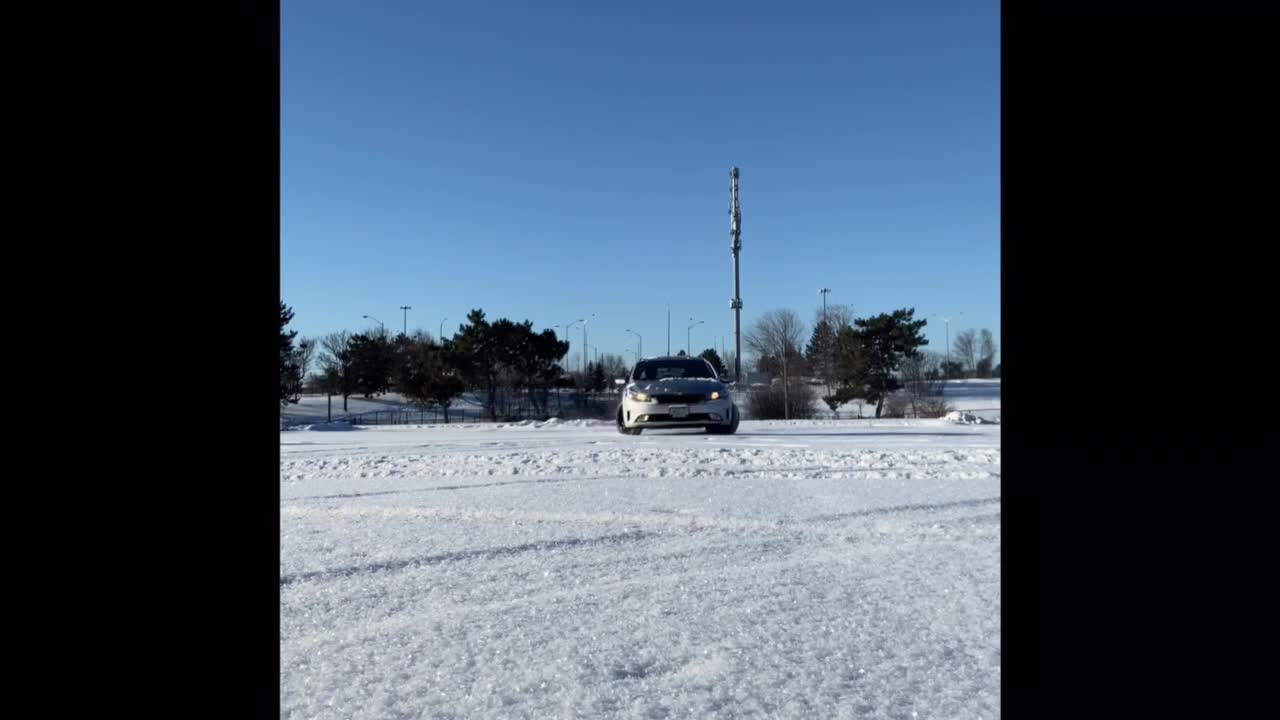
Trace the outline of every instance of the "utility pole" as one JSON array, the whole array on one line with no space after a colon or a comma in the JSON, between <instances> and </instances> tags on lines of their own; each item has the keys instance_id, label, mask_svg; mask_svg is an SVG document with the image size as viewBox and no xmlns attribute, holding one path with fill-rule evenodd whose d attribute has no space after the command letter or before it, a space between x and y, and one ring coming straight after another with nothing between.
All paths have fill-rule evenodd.
<instances>
[{"instance_id":1,"label":"utility pole","mask_svg":"<svg viewBox=\"0 0 1280 720\"><path fill-rule=\"evenodd\" d=\"M743 306L740 294L740 266L739 257L741 246L740 236L741 224L741 216L738 185L739 177L739 168L733 167L730 174L730 205L729 209L732 244L731 249L733 257L734 275L734 296L731 301L731 307L735 314L735 365L734 369L735 383L740 382L741 378L741 337L740 328L741 310Z\"/></svg>"},{"instance_id":2,"label":"utility pole","mask_svg":"<svg viewBox=\"0 0 1280 720\"><path fill-rule=\"evenodd\" d=\"M409 306L400 306L400 310L404 311L403 316L403 325L402 334L407 336L407 311L412 308Z\"/></svg>"},{"instance_id":3,"label":"utility pole","mask_svg":"<svg viewBox=\"0 0 1280 720\"><path fill-rule=\"evenodd\" d=\"M666 352L667 356L671 356L670 349L670 305L668 301L667 306L667 350Z\"/></svg>"},{"instance_id":4,"label":"utility pole","mask_svg":"<svg viewBox=\"0 0 1280 720\"><path fill-rule=\"evenodd\" d=\"M834 343L828 343L827 351L823 369L827 385L828 395L831 391L830 381L832 362L833 347ZM827 300L827 295L831 292L830 288L820 288L819 292L822 296L823 304L823 309L822 322L829 332L831 329L827 321L827 312L826 308ZM834 332L827 337L834 337Z\"/></svg>"}]
</instances>

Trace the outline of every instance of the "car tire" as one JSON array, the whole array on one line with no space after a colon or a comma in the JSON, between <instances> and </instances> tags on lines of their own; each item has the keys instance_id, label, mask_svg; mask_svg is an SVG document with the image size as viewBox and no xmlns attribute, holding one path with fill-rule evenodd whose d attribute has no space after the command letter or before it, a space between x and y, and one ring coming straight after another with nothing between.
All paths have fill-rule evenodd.
<instances>
[{"instance_id":1,"label":"car tire","mask_svg":"<svg viewBox=\"0 0 1280 720\"><path fill-rule=\"evenodd\" d=\"M709 434L723 434L728 435L736 433L739 426L740 417L738 412L736 406L731 406L731 413L732 419L730 425L708 426L706 429Z\"/></svg>"},{"instance_id":2,"label":"car tire","mask_svg":"<svg viewBox=\"0 0 1280 720\"><path fill-rule=\"evenodd\" d=\"M641 434L643 428L627 428L624 424L622 418L622 409L620 408L617 415L616 421L617 429L620 434L635 436Z\"/></svg>"}]
</instances>

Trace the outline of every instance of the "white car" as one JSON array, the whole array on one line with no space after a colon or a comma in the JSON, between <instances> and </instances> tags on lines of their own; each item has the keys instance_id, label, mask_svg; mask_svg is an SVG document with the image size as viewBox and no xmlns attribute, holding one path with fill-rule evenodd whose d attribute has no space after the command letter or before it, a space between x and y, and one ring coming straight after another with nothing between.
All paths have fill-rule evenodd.
<instances>
[{"instance_id":1,"label":"white car","mask_svg":"<svg viewBox=\"0 0 1280 720\"><path fill-rule=\"evenodd\" d=\"M637 363L626 384L616 418L618 431L623 434L638 435L646 428L705 428L708 433L733 434L739 426L739 412L732 400L728 386L720 380L710 363L702 358L683 356L647 358Z\"/></svg>"}]
</instances>

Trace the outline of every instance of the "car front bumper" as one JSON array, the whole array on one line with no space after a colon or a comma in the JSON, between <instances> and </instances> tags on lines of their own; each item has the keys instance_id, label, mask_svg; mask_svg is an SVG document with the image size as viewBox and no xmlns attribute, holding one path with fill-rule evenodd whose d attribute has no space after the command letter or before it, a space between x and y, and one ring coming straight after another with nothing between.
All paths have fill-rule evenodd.
<instances>
[{"instance_id":1,"label":"car front bumper","mask_svg":"<svg viewBox=\"0 0 1280 720\"><path fill-rule=\"evenodd\" d=\"M731 398L724 398L679 406L652 402L638 402L628 398L623 400L621 409L623 426L627 428L664 428L697 427L728 425L732 422L733 404ZM687 407L687 416L680 418L672 417L672 407Z\"/></svg>"}]
</instances>

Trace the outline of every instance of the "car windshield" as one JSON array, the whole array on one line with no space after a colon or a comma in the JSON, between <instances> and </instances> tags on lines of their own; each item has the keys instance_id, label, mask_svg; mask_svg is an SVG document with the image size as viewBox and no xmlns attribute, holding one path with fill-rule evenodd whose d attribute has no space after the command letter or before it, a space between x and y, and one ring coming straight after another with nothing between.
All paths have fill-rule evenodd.
<instances>
[{"instance_id":1,"label":"car windshield","mask_svg":"<svg viewBox=\"0 0 1280 720\"><path fill-rule=\"evenodd\" d=\"M700 359L666 359L662 360L643 361L638 363L633 374L633 380L659 380L670 377L681 378L704 378L715 379L714 374L708 363Z\"/></svg>"}]
</instances>

